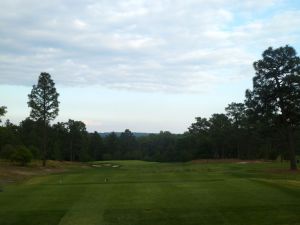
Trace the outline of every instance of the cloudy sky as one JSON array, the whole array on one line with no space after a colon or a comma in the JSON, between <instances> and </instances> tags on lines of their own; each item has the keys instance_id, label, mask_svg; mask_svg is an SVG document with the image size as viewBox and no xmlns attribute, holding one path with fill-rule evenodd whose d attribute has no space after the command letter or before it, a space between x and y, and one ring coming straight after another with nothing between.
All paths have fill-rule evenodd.
<instances>
[{"instance_id":1,"label":"cloudy sky","mask_svg":"<svg viewBox=\"0 0 300 225\"><path fill-rule=\"evenodd\" d=\"M290 44L300 53L300 2L296 0L169 0L81 0L0 0L0 104L9 107L6 117L16 124L29 115L28 101L27 96L42 71L50 73L60 94L60 114L56 121L65 121L69 118L84 121L89 131L121 131L127 128L133 131L156 132L164 130L180 133L186 130L196 116L208 117L213 113L222 113L229 102L243 102L245 88L251 88L254 74L252 63L261 57L261 53L269 46L277 47Z\"/></svg>"}]
</instances>

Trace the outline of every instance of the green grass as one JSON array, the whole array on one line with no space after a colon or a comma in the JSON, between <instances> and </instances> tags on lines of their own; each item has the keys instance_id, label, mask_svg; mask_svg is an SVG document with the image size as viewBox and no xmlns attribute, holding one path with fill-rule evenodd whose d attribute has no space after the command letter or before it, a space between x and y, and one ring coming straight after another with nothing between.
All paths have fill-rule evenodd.
<instances>
[{"instance_id":1,"label":"green grass","mask_svg":"<svg viewBox=\"0 0 300 225\"><path fill-rule=\"evenodd\" d=\"M33 177L20 183L6 185L3 192L0 192L0 225L35 225L39 224L82 225L92 225L96 224L111 225L199 225L203 224L250 225L274 225L285 224L289 225L300 224L300 173L284 172L289 164L271 163L239 164L235 163L155 163L136 161L109 161L122 167L114 168L99 162L91 163L103 165L100 167L80 168L59 174L46 175ZM106 177L109 182L104 182Z\"/></svg>"}]
</instances>

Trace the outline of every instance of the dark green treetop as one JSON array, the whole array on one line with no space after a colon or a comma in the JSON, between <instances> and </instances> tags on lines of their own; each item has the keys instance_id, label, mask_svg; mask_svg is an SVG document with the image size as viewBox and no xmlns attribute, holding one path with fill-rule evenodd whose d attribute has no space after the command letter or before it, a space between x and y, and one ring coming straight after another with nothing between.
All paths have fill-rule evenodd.
<instances>
[{"instance_id":1,"label":"dark green treetop","mask_svg":"<svg viewBox=\"0 0 300 225\"><path fill-rule=\"evenodd\" d=\"M237 103L233 102L229 104L225 109L227 117L231 120L235 127L240 128L242 127L244 120L245 122L246 116L246 109L245 104L241 103Z\"/></svg>"},{"instance_id":2,"label":"dark green treetop","mask_svg":"<svg viewBox=\"0 0 300 225\"><path fill-rule=\"evenodd\" d=\"M4 114L8 111L6 111L6 107L5 106L1 106L0 109L0 117L6 115ZM0 121L1 123L1 118Z\"/></svg>"},{"instance_id":3,"label":"dark green treetop","mask_svg":"<svg viewBox=\"0 0 300 225\"><path fill-rule=\"evenodd\" d=\"M191 125L188 129L189 133L194 134L207 133L210 127L210 123L206 118L196 117L196 122L191 124Z\"/></svg>"},{"instance_id":4,"label":"dark green treetop","mask_svg":"<svg viewBox=\"0 0 300 225\"><path fill-rule=\"evenodd\" d=\"M300 124L300 58L296 54L295 49L287 45L287 46L274 49L271 47L263 52L263 59L254 62L254 67L256 74L253 79L253 90L246 90L246 103L248 107L255 111L257 115L268 118L268 122L273 123L278 123L282 125L293 127Z\"/></svg>"},{"instance_id":5,"label":"dark green treetop","mask_svg":"<svg viewBox=\"0 0 300 225\"><path fill-rule=\"evenodd\" d=\"M33 86L31 93L27 96L29 97L28 106L31 107L30 117L34 120L41 120L48 124L51 120L55 119L58 114L59 110L59 104L58 97L59 95L56 90L54 81L51 78L50 74L44 72L42 73L41 73L38 79L38 84Z\"/></svg>"}]
</instances>

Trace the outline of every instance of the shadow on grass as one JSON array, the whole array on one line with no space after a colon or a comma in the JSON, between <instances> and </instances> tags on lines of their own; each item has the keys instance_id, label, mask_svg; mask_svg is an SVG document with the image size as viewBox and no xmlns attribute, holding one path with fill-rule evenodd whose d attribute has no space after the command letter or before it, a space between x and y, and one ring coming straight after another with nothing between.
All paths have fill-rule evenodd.
<instances>
[{"instance_id":1,"label":"shadow on grass","mask_svg":"<svg viewBox=\"0 0 300 225\"><path fill-rule=\"evenodd\" d=\"M15 211L11 212L12 211L4 212L0 213L0 224L3 225L48 225L59 224L61 218L65 215L66 211L62 210L33 210L35 211L29 210L23 210L25 211L18 212L17 217Z\"/></svg>"}]
</instances>

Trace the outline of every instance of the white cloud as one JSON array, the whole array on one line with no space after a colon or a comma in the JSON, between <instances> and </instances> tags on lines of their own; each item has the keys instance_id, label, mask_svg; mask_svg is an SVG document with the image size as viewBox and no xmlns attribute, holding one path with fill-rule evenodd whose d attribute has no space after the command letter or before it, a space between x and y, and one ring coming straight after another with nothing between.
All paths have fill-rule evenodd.
<instances>
[{"instance_id":1,"label":"white cloud","mask_svg":"<svg viewBox=\"0 0 300 225\"><path fill-rule=\"evenodd\" d=\"M31 85L36 82L36 78L41 71L50 71L58 83L65 85L97 85L113 88L144 91L182 92L207 91L211 90L219 84L228 82L232 79L242 79L253 75L252 62L259 57L261 52L271 45L275 46L289 44L299 46L300 7L291 9L285 1L275 0L247 1L229 0L215 0L209 1L199 0L119 1L70 1L39 1L35 0L21 1L2 0L0 4L0 84L8 84Z\"/></svg>"},{"instance_id":2,"label":"white cloud","mask_svg":"<svg viewBox=\"0 0 300 225\"><path fill-rule=\"evenodd\" d=\"M87 24L81 20L80 19L75 19L73 22L73 26L74 24L75 28L80 29L85 29L87 26Z\"/></svg>"}]
</instances>

